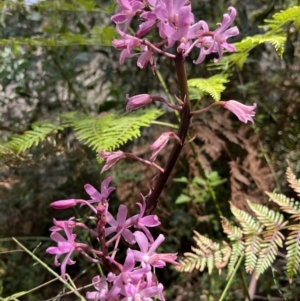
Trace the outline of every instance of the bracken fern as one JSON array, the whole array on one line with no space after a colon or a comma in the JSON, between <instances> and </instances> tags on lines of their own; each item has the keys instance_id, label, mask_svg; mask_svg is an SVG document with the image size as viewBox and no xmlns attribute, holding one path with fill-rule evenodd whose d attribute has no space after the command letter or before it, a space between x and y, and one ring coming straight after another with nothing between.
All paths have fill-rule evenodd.
<instances>
[{"instance_id":1,"label":"bracken fern","mask_svg":"<svg viewBox=\"0 0 300 301\"><path fill-rule=\"evenodd\" d=\"M197 246L192 248L193 253L189 252L184 254L184 258L180 261L181 266L176 269L180 271L190 272L196 269L203 271L206 266L210 274L214 265L220 272L226 265L228 268L228 275L231 274L238 260L241 256L245 256L245 268L248 273L254 273L257 278L267 270L274 262L278 255L279 249L285 247L286 251L286 270L290 283L300 267L300 203L281 194L266 192L270 199L280 207L278 211L272 210L265 206L248 201L248 205L252 211L252 215L238 208L231 204L231 210L240 226L231 225L227 219L222 216L222 228L230 241L229 245L223 241L222 245L194 231L196 235L193 237L196 242ZM298 195L300 190L300 182L296 178L289 167L287 170L287 177L289 184ZM284 237L282 230L288 231L288 235ZM287 218L284 214L288 214Z\"/></svg>"},{"instance_id":2,"label":"bracken fern","mask_svg":"<svg viewBox=\"0 0 300 301\"><path fill-rule=\"evenodd\" d=\"M47 138L49 135L54 134L66 128L72 128L78 140L87 145L95 151L105 150L106 151L111 151L131 140L140 136L140 128L150 126L151 122L155 120L164 113L163 111L156 109L150 110L143 110L118 117L113 113L108 113L102 116L84 115L74 112L61 115L61 121L59 125L54 124L49 121L40 122L32 125L32 130L26 131L21 135L15 135L11 136L9 141L2 144L0 150L0 154L10 150L17 154L21 153L32 147L37 145Z\"/></svg>"}]
</instances>

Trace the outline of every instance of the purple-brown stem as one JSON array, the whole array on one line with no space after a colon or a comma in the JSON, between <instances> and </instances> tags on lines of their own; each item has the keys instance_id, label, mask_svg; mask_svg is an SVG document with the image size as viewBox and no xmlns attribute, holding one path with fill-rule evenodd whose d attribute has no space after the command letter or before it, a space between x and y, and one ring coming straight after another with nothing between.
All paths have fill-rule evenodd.
<instances>
[{"instance_id":1,"label":"purple-brown stem","mask_svg":"<svg viewBox=\"0 0 300 301\"><path fill-rule=\"evenodd\" d=\"M180 113L180 122L179 129L177 135L181 141L181 145L176 140L170 154L163 173L160 173L157 180L154 188L152 192L147 201L145 215L149 215L155 208L157 204L159 197L176 162L178 158L183 147L186 136L189 128L191 116L190 117L191 107L189 96L188 89L186 72L184 64L184 60L183 56L181 52L177 52L175 59L175 63L176 71L180 93L181 100L184 100L184 104Z\"/></svg>"},{"instance_id":2,"label":"purple-brown stem","mask_svg":"<svg viewBox=\"0 0 300 301\"><path fill-rule=\"evenodd\" d=\"M97 219L98 218L97 226L99 242L100 244L101 250L103 254L101 257L103 264L103 265L108 271L113 273L115 274L119 274L121 270L119 266L116 264L112 262L108 259L108 248L106 245L105 231L106 217L104 211L100 210L102 211L98 213Z\"/></svg>"},{"instance_id":3,"label":"purple-brown stem","mask_svg":"<svg viewBox=\"0 0 300 301\"><path fill-rule=\"evenodd\" d=\"M205 113L211 109L212 108L218 106L222 106L222 107L224 106L224 102L222 101L218 101L220 102L215 102L210 105L207 107L203 109L198 110L190 112L190 114L191 116L198 115Z\"/></svg>"},{"instance_id":4,"label":"purple-brown stem","mask_svg":"<svg viewBox=\"0 0 300 301\"><path fill-rule=\"evenodd\" d=\"M175 110L180 111L181 111L181 107L176 106L170 103L162 97L158 96L153 96L151 97L153 101L158 101L165 104L169 107Z\"/></svg>"}]
</instances>

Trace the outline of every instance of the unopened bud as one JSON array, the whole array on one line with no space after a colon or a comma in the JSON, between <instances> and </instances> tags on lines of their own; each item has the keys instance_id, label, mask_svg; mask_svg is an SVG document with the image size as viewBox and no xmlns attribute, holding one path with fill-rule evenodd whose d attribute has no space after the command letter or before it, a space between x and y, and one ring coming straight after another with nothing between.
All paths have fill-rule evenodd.
<instances>
[{"instance_id":1,"label":"unopened bud","mask_svg":"<svg viewBox=\"0 0 300 301\"><path fill-rule=\"evenodd\" d=\"M141 94L137 95L134 96L130 97L128 96L130 95L126 95L126 97L128 100L128 102L126 108L127 111L135 110L152 102L152 99L150 95L148 94Z\"/></svg>"},{"instance_id":2,"label":"unopened bud","mask_svg":"<svg viewBox=\"0 0 300 301\"><path fill-rule=\"evenodd\" d=\"M74 199L68 199L66 200L62 200L56 201L50 204L51 207L55 209L65 209L73 207L77 205L77 201Z\"/></svg>"}]
</instances>

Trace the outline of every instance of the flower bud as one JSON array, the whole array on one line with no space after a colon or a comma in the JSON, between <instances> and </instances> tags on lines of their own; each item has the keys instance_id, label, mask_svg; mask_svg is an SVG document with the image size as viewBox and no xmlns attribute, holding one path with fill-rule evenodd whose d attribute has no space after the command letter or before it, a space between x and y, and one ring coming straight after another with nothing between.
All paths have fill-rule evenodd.
<instances>
[{"instance_id":1,"label":"flower bud","mask_svg":"<svg viewBox=\"0 0 300 301\"><path fill-rule=\"evenodd\" d=\"M129 111L135 110L152 102L152 99L150 95L148 94L141 94L130 97L129 96L127 93L126 97L128 100L127 107L126 105L126 110Z\"/></svg>"},{"instance_id":2,"label":"flower bud","mask_svg":"<svg viewBox=\"0 0 300 301\"><path fill-rule=\"evenodd\" d=\"M77 205L77 201L74 199L68 199L66 200L62 200L56 201L50 204L51 207L55 209L65 209L73 207Z\"/></svg>"}]
</instances>

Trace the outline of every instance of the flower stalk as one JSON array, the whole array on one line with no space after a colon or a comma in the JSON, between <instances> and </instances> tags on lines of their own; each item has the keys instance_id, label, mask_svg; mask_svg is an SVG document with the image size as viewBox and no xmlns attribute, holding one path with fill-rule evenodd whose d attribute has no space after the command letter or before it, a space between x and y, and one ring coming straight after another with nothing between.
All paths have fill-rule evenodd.
<instances>
[{"instance_id":1,"label":"flower stalk","mask_svg":"<svg viewBox=\"0 0 300 301\"><path fill-rule=\"evenodd\" d=\"M191 110L191 106L190 102L189 97L186 72L184 64L184 58L182 52L177 52L175 60L176 73L180 92L180 99L184 100L184 104L180 113L180 122L179 129L177 135L181 141L181 145L176 141L175 141L166 164L164 168L164 173L160 173L157 179L153 190L147 201L145 214L148 215L154 210L157 204L160 195L170 175L173 168L176 163L184 144L190 124L191 115L190 114Z\"/></svg>"}]
</instances>

